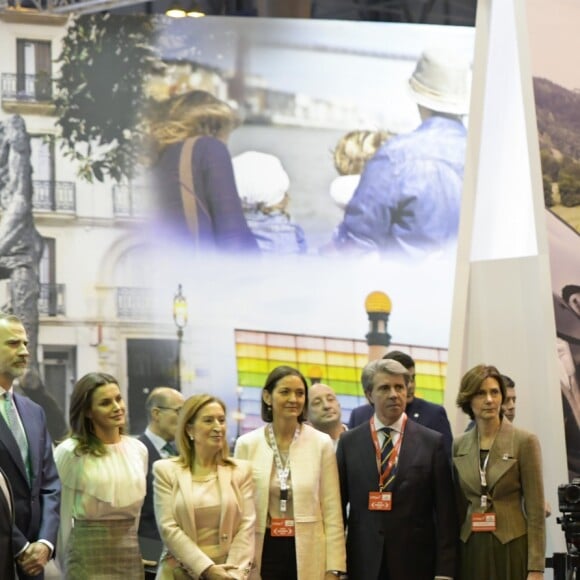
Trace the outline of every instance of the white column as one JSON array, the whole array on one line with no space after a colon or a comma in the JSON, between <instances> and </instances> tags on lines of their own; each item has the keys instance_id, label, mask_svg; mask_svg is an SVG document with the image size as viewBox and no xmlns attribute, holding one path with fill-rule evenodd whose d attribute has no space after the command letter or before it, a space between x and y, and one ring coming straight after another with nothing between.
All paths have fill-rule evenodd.
<instances>
[{"instance_id":1,"label":"white column","mask_svg":"<svg viewBox=\"0 0 580 580\"><path fill-rule=\"evenodd\" d=\"M555 513L547 522L548 534L547 556L556 551L565 551L564 535L556 521L558 484L567 482L566 455L560 391L557 370L555 326L552 305L547 238L527 32L524 0L480 0L478 7L474 64L474 76L456 275L445 404L456 436L465 428L466 418L454 405L461 377L466 370L479 363L493 364L515 380L518 399L516 425L537 434L542 444L546 495Z\"/></svg>"}]
</instances>

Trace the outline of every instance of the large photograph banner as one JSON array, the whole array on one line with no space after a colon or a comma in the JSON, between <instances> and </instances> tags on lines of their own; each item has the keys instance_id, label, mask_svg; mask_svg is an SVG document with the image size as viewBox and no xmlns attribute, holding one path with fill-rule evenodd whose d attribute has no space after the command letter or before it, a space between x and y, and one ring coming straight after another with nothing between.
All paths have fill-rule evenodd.
<instances>
[{"instance_id":1,"label":"large photograph banner","mask_svg":"<svg viewBox=\"0 0 580 580\"><path fill-rule=\"evenodd\" d=\"M562 399L568 460L569 479L580 477L580 213L580 97L580 75L573 56L580 47L573 23L580 17L580 5L564 0L552 2L533 0L527 4L536 109L550 250L552 287L558 347L559 381Z\"/></svg>"},{"instance_id":2,"label":"large photograph banner","mask_svg":"<svg viewBox=\"0 0 580 580\"><path fill-rule=\"evenodd\" d=\"M253 426L260 390L246 389L248 372L236 354L235 330L331 339L328 344L365 338L369 327L364 301L371 292L386 293L393 309L387 313L389 332L395 343L438 349L447 349L467 127L473 30L447 27L314 21L218 19L159 22L155 48L162 65L148 80L149 166L146 173L152 197L151 237L164 257L154 277L161 292L182 284L193 310L186 335L185 373L195 389L224 389L224 398L234 395L234 386L244 382L242 413ZM322 379L337 388L346 413L361 400L350 388L326 375ZM426 371L424 396L441 403L443 385L431 390ZM272 363L299 364L292 353L287 360L272 356ZM261 361L260 371L249 375L262 376L267 370ZM437 364L447 361L437 354ZM433 361L426 355L425 368Z\"/></svg>"}]
</instances>

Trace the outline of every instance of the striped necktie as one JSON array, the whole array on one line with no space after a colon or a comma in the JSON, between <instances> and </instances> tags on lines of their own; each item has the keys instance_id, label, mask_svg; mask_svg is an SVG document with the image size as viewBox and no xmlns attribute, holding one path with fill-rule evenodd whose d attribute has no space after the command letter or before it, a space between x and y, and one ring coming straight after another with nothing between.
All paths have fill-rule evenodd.
<instances>
[{"instance_id":1,"label":"striped necktie","mask_svg":"<svg viewBox=\"0 0 580 580\"><path fill-rule=\"evenodd\" d=\"M19 448L28 477L30 476L29 471L29 463L28 459L29 453L29 447L25 432L19 419L12 395L10 392L4 392L4 406L7 423L14 437Z\"/></svg>"},{"instance_id":2,"label":"striped necktie","mask_svg":"<svg viewBox=\"0 0 580 580\"><path fill-rule=\"evenodd\" d=\"M388 427L383 427L381 430L385 435L381 448L381 471L385 470L387 463L394 449L392 437L392 429Z\"/></svg>"},{"instance_id":3,"label":"striped necktie","mask_svg":"<svg viewBox=\"0 0 580 580\"><path fill-rule=\"evenodd\" d=\"M381 448L381 472L384 472L387 466L387 464L393 452L394 448L392 434L394 430L388 427L383 427L381 430L385 435ZM394 479L395 475L395 469L393 468L390 475L388 480L384 483L384 488L387 489Z\"/></svg>"}]
</instances>

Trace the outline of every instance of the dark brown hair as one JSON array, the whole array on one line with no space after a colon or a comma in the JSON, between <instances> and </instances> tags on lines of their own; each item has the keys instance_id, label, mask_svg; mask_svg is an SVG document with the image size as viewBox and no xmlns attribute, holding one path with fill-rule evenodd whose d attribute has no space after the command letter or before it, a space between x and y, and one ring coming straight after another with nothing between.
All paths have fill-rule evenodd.
<instances>
[{"instance_id":1,"label":"dark brown hair","mask_svg":"<svg viewBox=\"0 0 580 580\"><path fill-rule=\"evenodd\" d=\"M461 380L459 392L456 401L457 406L473 420L474 416L471 406L471 402L473 398L479 391L484 381L488 378L492 378L496 380L499 386L503 405L506 395L506 388L502 376L496 366L480 364L467 371ZM500 410L500 417L503 417L503 411Z\"/></svg>"},{"instance_id":2,"label":"dark brown hair","mask_svg":"<svg viewBox=\"0 0 580 580\"><path fill-rule=\"evenodd\" d=\"M288 376L296 376L301 380L305 388L305 401L303 410L297 420L301 423L306 420L308 405L308 385L305 378L299 370L289 366L282 365L275 368L271 371L266 380L263 390L272 394L279 381ZM261 406L261 417L264 422L271 423L273 420L272 407L266 404L262 397Z\"/></svg>"},{"instance_id":3,"label":"dark brown hair","mask_svg":"<svg viewBox=\"0 0 580 580\"><path fill-rule=\"evenodd\" d=\"M72 437L78 441L78 445L75 451L78 455L88 454L92 454L96 456L101 456L107 453L104 443L94 434L93 424L91 420L87 415L91 408L94 393L99 387L110 384L119 384L116 378L109 374L96 372L86 374L76 383L71 396L69 411L69 422L70 428L69 437ZM124 434L124 429L120 427L120 433Z\"/></svg>"}]
</instances>

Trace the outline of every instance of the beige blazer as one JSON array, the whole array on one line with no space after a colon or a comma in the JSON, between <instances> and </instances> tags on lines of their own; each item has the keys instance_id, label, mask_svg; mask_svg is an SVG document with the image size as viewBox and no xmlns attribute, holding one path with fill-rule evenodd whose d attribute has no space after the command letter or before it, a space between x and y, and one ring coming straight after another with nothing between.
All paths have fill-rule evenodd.
<instances>
[{"instance_id":1,"label":"beige blazer","mask_svg":"<svg viewBox=\"0 0 580 580\"><path fill-rule=\"evenodd\" d=\"M173 570L179 562L196 580L213 562L196 543L197 536L195 518L195 509L192 492L195 484L192 480L190 471L179 463L177 459L165 459L154 462L154 504L155 514L161 537L169 555L162 558L156 579L173 579ZM248 462L234 460L235 466L218 466L217 472L222 505L219 534L220 542L225 543L228 554L226 563L236 565L238 570L229 572L239 579L248 578L254 557L254 535L255 513L253 494L252 469Z\"/></svg>"},{"instance_id":2,"label":"beige blazer","mask_svg":"<svg viewBox=\"0 0 580 580\"><path fill-rule=\"evenodd\" d=\"M504 418L490 451L487 470L487 484L492 501L490 510L497 514L497 529L494 534L500 542L505 543L527 534L528 542L528 570L544 571L545 545L545 526L544 503L540 445L536 435L514 427L508 420ZM453 461L456 468L458 491L467 504L467 513L460 532L461 540L465 543L471 534L471 514L480 510L481 487L479 465L478 431L475 427L455 440L453 446Z\"/></svg>"},{"instance_id":3,"label":"beige blazer","mask_svg":"<svg viewBox=\"0 0 580 580\"><path fill-rule=\"evenodd\" d=\"M297 440L291 444L289 454L291 474L298 580L322 580L326 571L331 570L346 571L345 543L337 466L332 441L329 436L316 430L311 426L303 424L301 432ZM236 442L235 456L252 461L255 490L256 516L256 544L255 567L250 578L259 579L263 545L266 528L269 499L269 488L273 465L273 452L268 444L264 426L240 437Z\"/></svg>"}]
</instances>

